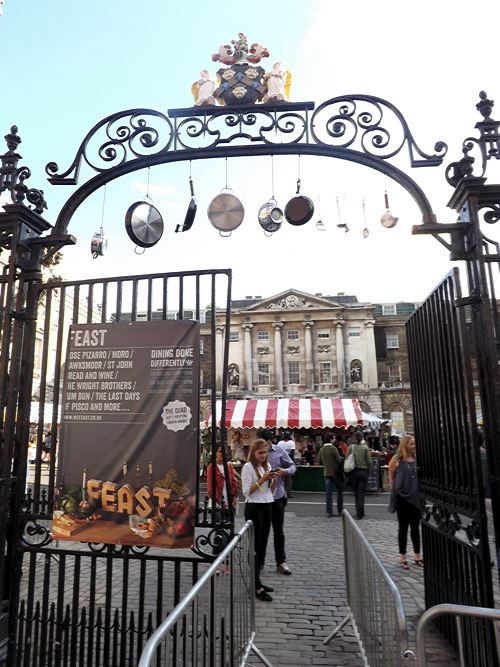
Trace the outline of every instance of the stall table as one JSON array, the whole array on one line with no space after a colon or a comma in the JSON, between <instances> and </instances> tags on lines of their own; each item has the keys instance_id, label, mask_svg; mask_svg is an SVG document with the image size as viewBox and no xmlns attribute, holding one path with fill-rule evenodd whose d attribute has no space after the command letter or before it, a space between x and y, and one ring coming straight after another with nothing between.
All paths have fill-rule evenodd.
<instances>
[{"instance_id":1,"label":"stall table","mask_svg":"<svg viewBox=\"0 0 500 667\"><path fill-rule=\"evenodd\" d=\"M324 466L297 465L296 472L293 478L293 491L323 492L325 491L324 470Z\"/></svg>"}]
</instances>

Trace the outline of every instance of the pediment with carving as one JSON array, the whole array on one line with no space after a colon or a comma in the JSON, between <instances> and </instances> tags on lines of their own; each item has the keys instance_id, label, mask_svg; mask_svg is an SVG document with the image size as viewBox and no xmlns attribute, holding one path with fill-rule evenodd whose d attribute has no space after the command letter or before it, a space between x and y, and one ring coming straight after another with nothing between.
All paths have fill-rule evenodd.
<instances>
[{"instance_id":1,"label":"pediment with carving","mask_svg":"<svg viewBox=\"0 0 500 667\"><path fill-rule=\"evenodd\" d=\"M337 307L343 307L341 304L297 290L289 290L272 297L265 299L242 310L246 312L267 310L274 311L292 311L313 309L329 309Z\"/></svg>"}]
</instances>

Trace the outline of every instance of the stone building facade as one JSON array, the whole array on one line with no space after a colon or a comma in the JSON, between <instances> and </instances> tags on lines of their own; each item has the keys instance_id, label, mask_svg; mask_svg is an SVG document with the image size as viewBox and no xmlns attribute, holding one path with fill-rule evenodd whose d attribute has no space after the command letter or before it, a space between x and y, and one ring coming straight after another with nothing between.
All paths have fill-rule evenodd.
<instances>
[{"instance_id":1,"label":"stone building facade","mask_svg":"<svg viewBox=\"0 0 500 667\"><path fill-rule=\"evenodd\" d=\"M413 421L405 327L405 321L415 308L415 304L375 304L358 302L356 297L340 293L335 296L312 295L292 289L270 297L249 297L231 302L230 332L225 332L224 319L225 311L218 309L216 313L216 376L212 382L210 339L209 335L211 312L206 313L207 324L202 324L202 399L207 399L214 385L219 396L222 386L222 350L225 336L229 335L229 356L228 399L270 398L358 398L363 409L392 420L398 433L413 430ZM209 411L209 400L202 400L202 414Z\"/></svg>"}]
</instances>

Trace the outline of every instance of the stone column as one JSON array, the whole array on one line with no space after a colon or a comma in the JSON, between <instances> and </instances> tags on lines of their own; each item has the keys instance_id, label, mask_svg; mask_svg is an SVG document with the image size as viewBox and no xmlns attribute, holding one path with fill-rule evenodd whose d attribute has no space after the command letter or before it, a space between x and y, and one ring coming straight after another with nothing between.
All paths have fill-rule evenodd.
<instances>
[{"instance_id":1,"label":"stone column","mask_svg":"<svg viewBox=\"0 0 500 667\"><path fill-rule=\"evenodd\" d=\"M283 374L282 351L282 341L281 330L283 326L283 322L272 322L275 330L274 335L274 345L275 387L276 392L283 392Z\"/></svg>"},{"instance_id":2,"label":"stone column","mask_svg":"<svg viewBox=\"0 0 500 667\"><path fill-rule=\"evenodd\" d=\"M222 389L223 361L224 359L224 327L220 325L216 325L215 329L216 333L216 391L220 392Z\"/></svg>"},{"instance_id":3,"label":"stone column","mask_svg":"<svg viewBox=\"0 0 500 667\"><path fill-rule=\"evenodd\" d=\"M302 323L305 328L305 355L306 377L306 390L314 391L314 364L312 342L312 329L314 322L309 320Z\"/></svg>"},{"instance_id":4,"label":"stone column","mask_svg":"<svg viewBox=\"0 0 500 667\"><path fill-rule=\"evenodd\" d=\"M245 375L245 388L249 391L253 391L253 379L252 370L253 366L252 353L252 347L251 330L254 324L248 323L244 323L242 326L244 330L244 353Z\"/></svg>"},{"instance_id":5,"label":"stone column","mask_svg":"<svg viewBox=\"0 0 500 667\"><path fill-rule=\"evenodd\" d=\"M343 389L345 386L345 355L343 331L344 320L337 320L336 325L336 349L337 365L338 387L339 389Z\"/></svg>"},{"instance_id":6,"label":"stone column","mask_svg":"<svg viewBox=\"0 0 500 667\"><path fill-rule=\"evenodd\" d=\"M378 389L378 381L377 362L375 342L374 331L375 320L366 320L365 323L367 370L367 375L364 381L371 389Z\"/></svg>"}]
</instances>

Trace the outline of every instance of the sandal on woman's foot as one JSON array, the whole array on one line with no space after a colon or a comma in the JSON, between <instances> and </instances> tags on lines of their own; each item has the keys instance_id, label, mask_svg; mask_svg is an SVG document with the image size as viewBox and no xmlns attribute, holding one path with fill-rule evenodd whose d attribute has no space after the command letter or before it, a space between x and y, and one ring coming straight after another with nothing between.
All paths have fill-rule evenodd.
<instances>
[{"instance_id":1,"label":"sandal on woman's foot","mask_svg":"<svg viewBox=\"0 0 500 667\"><path fill-rule=\"evenodd\" d=\"M273 598L263 589L261 592L256 592L256 598L262 601L272 601Z\"/></svg>"},{"instance_id":2,"label":"sandal on woman's foot","mask_svg":"<svg viewBox=\"0 0 500 667\"><path fill-rule=\"evenodd\" d=\"M405 570L409 570L410 568L410 566L408 562L406 561L401 561L400 563L400 567Z\"/></svg>"},{"instance_id":3,"label":"sandal on woman's foot","mask_svg":"<svg viewBox=\"0 0 500 667\"><path fill-rule=\"evenodd\" d=\"M423 559L414 559L415 564L418 566L423 568L424 566L424 564Z\"/></svg>"}]
</instances>

